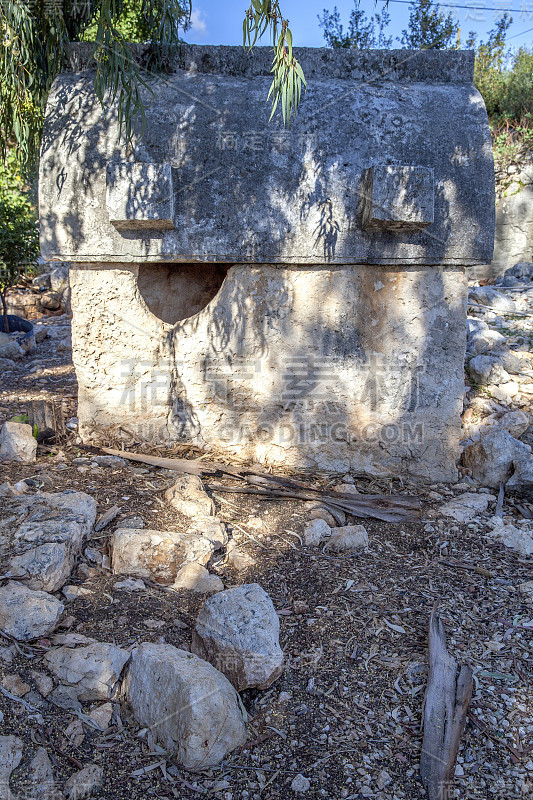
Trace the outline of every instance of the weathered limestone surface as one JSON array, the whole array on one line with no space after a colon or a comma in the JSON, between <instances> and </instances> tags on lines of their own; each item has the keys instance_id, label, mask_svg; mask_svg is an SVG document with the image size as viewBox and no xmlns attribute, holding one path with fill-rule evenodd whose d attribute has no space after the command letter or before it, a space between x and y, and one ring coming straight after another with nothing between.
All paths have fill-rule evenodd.
<instances>
[{"instance_id":1,"label":"weathered limestone surface","mask_svg":"<svg viewBox=\"0 0 533 800\"><path fill-rule=\"evenodd\" d=\"M490 275L498 275L517 262L533 260L533 185L525 185L517 193L501 199L496 208L495 251L490 270Z\"/></svg>"},{"instance_id":2,"label":"weathered limestone surface","mask_svg":"<svg viewBox=\"0 0 533 800\"><path fill-rule=\"evenodd\" d=\"M54 83L48 103L41 159L40 188L41 248L45 259L118 262L154 261L268 263L468 264L487 263L492 257L494 214L494 178L491 142L484 103L473 84L473 52L356 52L301 49L297 54L309 79L308 88L297 117L288 131L278 115L269 125L265 101L270 83L271 49L259 47L251 57L240 48L186 47L176 71L151 85L155 96L147 96L147 127L133 159L117 141L118 122L114 110L104 116L93 89L93 72L63 73ZM381 165L422 168L432 173L426 185L395 200L411 212L394 218L434 222L400 237L395 226L366 231L361 223L369 199L366 187L367 169ZM115 167L128 165L130 182L120 221L114 201ZM166 170L161 196L145 182L150 169L130 166L132 161ZM426 206L431 193L432 216L412 214L413 206ZM161 219L175 227L161 231ZM168 189L170 169L174 204ZM154 229L145 230L151 218Z\"/></svg>"},{"instance_id":3,"label":"weathered limestone surface","mask_svg":"<svg viewBox=\"0 0 533 800\"><path fill-rule=\"evenodd\" d=\"M74 48L72 72L63 73L54 83L47 110L40 173L41 248L46 258L71 261L74 360L79 384L80 433L85 442L126 429L137 439L164 442L185 441L274 465L336 471L365 470L374 474L405 474L431 481L455 479L462 403L466 289L464 268L491 260L494 228L494 176L490 135L484 103L473 84L473 54L465 51L441 52L301 50L298 54L310 84L295 123L286 131L279 119L267 126L266 97L270 81L271 51L259 47L252 57L239 48L185 46L174 70L153 85L145 135L132 154L117 139L117 110L102 115L87 67L87 48Z\"/></svg>"},{"instance_id":4,"label":"weathered limestone surface","mask_svg":"<svg viewBox=\"0 0 533 800\"><path fill-rule=\"evenodd\" d=\"M171 753L175 755L178 763L190 770L202 770L218 764L231 751L246 741L246 727L239 704L237 692L223 674L197 656L169 645L144 642L133 651L130 666L123 684L123 693L132 708L136 720L142 725L149 726L156 740Z\"/></svg>"},{"instance_id":5,"label":"weathered limestone surface","mask_svg":"<svg viewBox=\"0 0 533 800\"><path fill-rule=\"evenodd\" d=\"M137 437L165 441L185 440L274 464L335 470L364 469L376 474L409 474L433 481L454 478L462 405L466 318L465 307L466 286L463 270L456 268L315 267L231 266L219 293L202 311L171 326L153 316L141 296L136 281L137 265L116 265L111 269L86 266L71 269L74 357L79 383L79 412L81 434L85 440L98 439L98 432L117 428L117 421Z\"/></svg>"}]
</instances>

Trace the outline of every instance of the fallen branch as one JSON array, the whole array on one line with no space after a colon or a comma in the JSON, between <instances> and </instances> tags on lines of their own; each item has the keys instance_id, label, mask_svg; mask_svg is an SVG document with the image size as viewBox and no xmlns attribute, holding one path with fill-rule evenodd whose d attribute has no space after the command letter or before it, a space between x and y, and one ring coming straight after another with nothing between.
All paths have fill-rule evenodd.
<instances>
[{"instance_id":1,"label":"fallen branch","mask_svg":"<svg viewBox=\"0 0 533 800\"><path fill-rule=\"evenodd\" d=\"M225 476L243 481L248 485L242 486L231 486L217 483L209 485L211 489L223 492L253 494L269 499L295 499L307 501L318 501L333 513L336 508L360 518L374 518L388 522L409 522L419 520L421 515L419 499L411 496L391 495L377 495L350 493L329 492L290 478L255 471L248 468L237 469L217 462L208 462L198 459L194 460L158 457L105 448L100 448L103 452L131 460L198 476Z\"/></svg>"},{"instance_id":2,"label":"fallen branch","mask_svg":"<svg viewBox=\"0 0 533 800\"><path fill-rule=\"evenodd\" d=\"M449 796L459 744L464 729L473 687L472 671L470 666L462 665L457 677L457 663L449 654L446 647L446 638L443 624L434 608L431 615L429 629L429 655L430 667L423 716L423 739L420 769L422 779L430 800L446 800Z\"/></svg>"}]
</instances>

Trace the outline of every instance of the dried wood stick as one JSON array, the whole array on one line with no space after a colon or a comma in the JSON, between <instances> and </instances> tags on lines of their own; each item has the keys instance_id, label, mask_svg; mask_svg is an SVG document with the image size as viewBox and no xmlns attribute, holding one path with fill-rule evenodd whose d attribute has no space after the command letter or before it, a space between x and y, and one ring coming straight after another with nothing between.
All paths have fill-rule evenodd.
<instances>
[{"instance_id":1,"label":"dried wood stick","mask_svg":"<svg viewBox=\"0 0 533 800\"><path fill-rule=\"evenodd\" d=\"M471 668L467 665L462 665L457 677L457 664L447 651L444 626L434 607L431 615L429 629L429 655L430 667L423 716L423 739L420 769L422 780L425 786L430 800L448 800L459 744L465 725L472 692L473 681Z\"/></svg>"}]
</instances>

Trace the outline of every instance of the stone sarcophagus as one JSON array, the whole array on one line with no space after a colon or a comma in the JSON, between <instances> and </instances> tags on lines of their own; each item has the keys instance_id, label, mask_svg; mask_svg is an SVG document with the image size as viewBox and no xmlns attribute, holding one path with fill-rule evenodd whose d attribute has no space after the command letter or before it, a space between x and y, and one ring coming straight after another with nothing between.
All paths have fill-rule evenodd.
<instances>
[{"instance_id":1,"label":"stone sarcophagus","mask_svg":"<svg viewBox=\"0 0 533 800\"><path fill-rule=\"evenodd\" d=\"M287 130L278 122L267 123L270 51L259 47L252 56L237 47L184 47L174 71L152 81L145 133L134 148L120 144L115 111L102 112L92 88L93 73L80 65L56 79L47 109L40 173L41 250L45 258L71 261L74 360L79 384L80 435L86 442L113 434L160 442L188 441L215 452L296 468L406 475L432 481L454 478L462 411L466 308L465 267L491 261L494 229L494 176L490 135L484 103L473 85L473 53L462 51L299 51L309 87L296 119Z\"/></svg>"}]
</instances>

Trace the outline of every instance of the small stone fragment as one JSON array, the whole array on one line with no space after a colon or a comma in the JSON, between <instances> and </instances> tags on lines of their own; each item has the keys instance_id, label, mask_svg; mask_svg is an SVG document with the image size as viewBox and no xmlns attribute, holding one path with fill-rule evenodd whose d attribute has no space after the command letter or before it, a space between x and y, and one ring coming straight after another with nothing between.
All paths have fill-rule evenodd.
<instances>
[{"instance_id":1,"label":"small stone fragment","mask_svg":"<svg viewBox=\"0 0 533 800\"><path fill-rule=\"evenodd\" d=\"M331 536L331 528L325 520L321 518L315 518L306 524L304 530L304 541L307 546L317 546L323 541Z\"/></svg>"},{"instance_id":2,"label":"small stone fragment","mask_svg":"<svg viewBox=\"0 0 533 800\"><path fill-rule=\"evenodd\" d=\"M192 638L191 651L208 661L223 673L239 691L248 688L266 689L281 675L283 667L283 653L279 644L279 619L269 596L257 583L244 585L218 593L207 600L200 611Z\"/></svg>"},{"instance_id":3,"label":"small stone fragment","mask_svg":"<svg viewBox=\"0 0 533 800\"><path fill-rule=\"evenodd\" d=\"M499 540L506 546L514 550L524 556L529 556L533 555L533 537L527 528L520 527L511 523L506 523L499 517L494 517L489 520L492 530L489 535Z\"/></svg>"},{"instance_id":4,"label":"small stone fragment","mask_svg":"<svg viewBox=\"0 0 533 800\"><path fill-rule=\"evenodd\" d=\"M46 673L37 671L32 671L31 676L35 683L39 692L42 696L46 698L50 694L53 689L54 685L52 679Z\"/></svg>"},{"instance_id":5,"label":"small stone fragment","mask_svg":"<svg viewBox=\"0 0 533 800\"><path fill-rule=\"evenodd\" d=\"M0 628L21 641L27 641L45 636L56 628L64 609L64 605L53 596L41 591L34 591L15 581L10 581L0 588Z\"/></svg>"},{"instance_id":6,"label":"small stone fragment","mask_svg":"<svg viewBox=\"0 0 533 800\"><path fill-rule=\"evenodd\" d=\"M533 580L531 580L520 584L518 588L520 593L523 594L528 601L533 603Z\"/></svg>"},{"instance_id":7,"label":"small stone fragment","mask_svg":"<svg viewBox=\"0 0 533 800\"><path fill-rule=\"evenodd\" d=\"M66 800L84 800L92 795L95 789L99 788L103 782L103 768L95 764L89 764L80 771L73 774L66 782L63 792Z\"/></svg>"},{"instance_id":8,"label":"small stone fragment","mask_svg":"<svg viewBox=\"0 0 533 800\"><path fill-rule=\"evenodd\" d=\"M79 598L85 598L94 596L94 592L90 589L86 587L74 585L63 586L62 592L66 600L70 602Z\"/></svg>"},{"instance_id":9,"label":"small stone fragment","mask_svg":"<svg viewBox=\"0 0 533 800\"><path fill-rule=\"evenodd\" d=\"M369 540L367 530L361 525L350 525L332 529L332 533L331 537L325 546L325 549L340 552L355 549L364 548L369 545Z\"/></svg>"},{"instance_id":10,"label":"small stone fragment","mask_svg":"<svg viewBox=\"0 0 533 800\"><path fill-rule=\"evenodd\" d=\"M309 791L311 785L310 780L300 773L294 777L291 783L291 790L296 793L304 793Z\"/></svg>"},{"instance_id":11,"label":"small stone fragment","mask_svg":"<svg viewBox=\"0 0 533 800\"><path fill-rule=\"evenodd\" d=\"M440 513L453 518L460 523L464 523L474 519L477 515L486 511L490 501L495 501L495 498L491 495L483 493L473 493L467 492L457 497L456 497L444 504L440 508Z\"/></svg>"},{"instance_id":12,"label":"small stone fragment","mask_svg":"<svg viewBox=\"0 0 533 800\"><path fill-rule=\"evenodd\" d=\"M93 722L102 730L106 730L110 725L113 713L113 707L111 703L105 703L91 710L88 715Z\"/></svg>"},{"instance_id":13,"label":"small stone fragment","mask_svg":"<svg viewBox=\"0 0 533 800\"><path fill-rule=\"evenodd\" d=\"M29 765L29 774L32 791L31 798L43 798L43 800L54 800L57 796L55 793L53 767L45 747L39 747Z\"/></svg>"},{"instance_id":14,"label":"small stone fragment","mask_svg":"<svg viewBox=\"0 0 533 800\"><path fill-rule=\"evenodd\" d=\"M32 427L26 423L5 422L0 432L0 460L11 462L32 463L36 461L37 441L33 435Z\"/></svg>"},{"instance_id":15,"label":"small stone fragment","mask_svg":"<svg viewBox=\"0 0 533 800\"><path fill-rule=\"evenodd\" d=\"M242 571L254 567L256 563L255 559L247 553L232 540L228 544L226 553L229 565L238 571Z\"/></svg>"},{"instance_id":16,"label":"small stone fragment","mask_svg":"<svg viewBox=\"0 0 533 800\"><path fill-rule=\"evenodd\" d=\"M112 644L97 642L88 646L73 648L63 646L49 652L44 657L48 668L62 683L74 686L79 700L84 701L109 699L113 689L130 657L128 652Z\"/></svg>"},{"instance_id":17,"label":"small stone fragment","mask_svg":"<svg viewBox=\"0 0 533 800\"><path fill-rule=\"evenodd\" d=\"M192 563L187 563L178 572L172 588L181 589L186 589L201 594L210 594L224 590L224 582L217 576L209 573L206 568L198 564Z\"/></svg>"},{"instance_id":18,"label":"small stone fragment","mask_svg":"<svg viewBox=\"0 0 533 800\"><path fill-rule=\"evenodd\" d=\"M145 582L140 579L132 578L128 578L124 580L116 582L113 589L130 592L137 591L144 591L146 588Z\"/></svg>"},{"instance_id":19,"label":"small stone fragment","mask_svg":"<svg viewBox=\"0 0 533 800\"><path fill-rule=\"evenodd\" d=\"M64 732L64 736L68 739L68 744L78 747L82 744L85 738L85 734L82 722L79 718L76 718L68 725Z\"/></svg>"},{"instance_id":20,"label":"small stone fragment","mask_svg":"<svg viewBox=\"0 0 533 800\"><path fill-rule=\"evenodd\" d=\"M97 520L94 526L95 532L99 532L104 529L107 525L115 519L120 512L120 508L118 506L114 505L101 515Z\"/></svg>"},{"instance_id":21,"label":"small stone fragment","mask_svg":"<svg viewBox=\"0 0 533 800\"><path fill-rule=\"evenodd\" d=\"M193 518L200 516L213 516L216 510L214 502L207 494L199 477L194 475L183 474L179 476L173 486L168 489L165 494L165 499L179 512L185 516Z\"/></svg>"},{"instance_id":22,"label":"small stone fragment","mask_svg":"<svg viewBox=\"0 0 533 800\"><path fill-rule=\"evenodd\" d=\"M21 679L20 675L16 674L6 674L2 680L2 687L17 697L22 697L30 691L31 687Z\"/></svg>"},{"instance_id":23,"label":"small stone fragment","mask_svg":"<svg viewBox=\"0 0 533 800\"><path fill-rule=\"evenodd\" d=\"M10 777L13 770L21 763L23 748L23 742L18 738L12 735L0 736L0 790L2 793L2 800L12 800L13 796L10 791L9 784Z\"/></svg>"}]
</instances>

